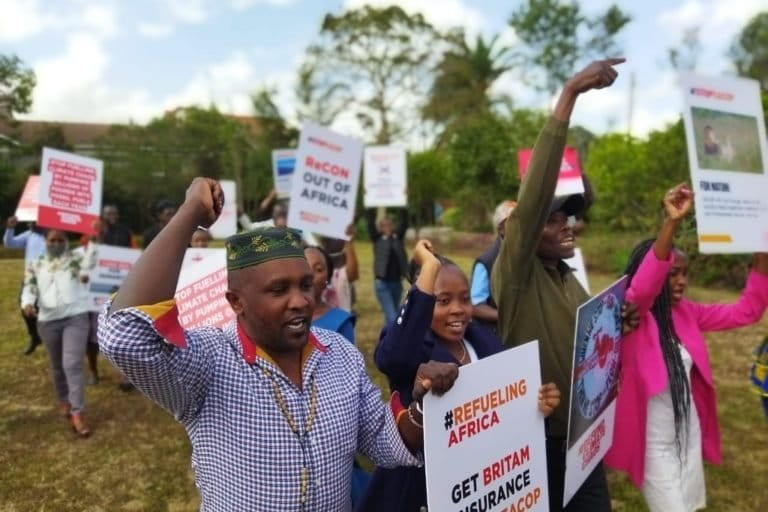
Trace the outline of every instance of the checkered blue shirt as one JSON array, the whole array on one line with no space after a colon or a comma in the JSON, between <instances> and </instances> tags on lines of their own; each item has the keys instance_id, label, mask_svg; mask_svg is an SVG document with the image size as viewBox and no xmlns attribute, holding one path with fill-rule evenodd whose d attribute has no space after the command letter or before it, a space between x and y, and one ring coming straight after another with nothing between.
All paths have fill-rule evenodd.
<instances>
[{"instance_id":1,"label":"checkered blue shirt","mask_svg":"<svg viewBox=\"0 0 768 512\"><path fill-rule=\"evenodd\" d=\"M349 511L352 462L356 450L366 454L379 466L389 467L420 464L403 444L390 409L381 399L380 392L369 380L361 353L335 332L312 328L318 349L312 350L303 367L303 389L299 389L274 365L261 357L247 358L234 321L223 330L207 327L183 332L187 347L180 348L162 338L151 316L137 307L100 315L98 336L102 353L114 364L143 392L174 415L185 426L192 445L192 462L204 512L263 511ZM302 430L309 410L311 379L317 383L317 414L304 450L277 405L271 381L259 367L270 369L297 425ZM300 473L303 463L309 467L308 502L303 510L300 503Z\"/></svg>"}]
</instances>

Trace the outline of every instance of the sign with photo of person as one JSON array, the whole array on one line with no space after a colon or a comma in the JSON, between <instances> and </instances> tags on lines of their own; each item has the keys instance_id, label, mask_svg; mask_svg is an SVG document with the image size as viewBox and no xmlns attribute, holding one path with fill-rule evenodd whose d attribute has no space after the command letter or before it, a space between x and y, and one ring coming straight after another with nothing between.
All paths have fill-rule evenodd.
<instances>
[{"instance_id":1,"label":"sign with photo of person","mask_svg":"<svg viewBox=\"0 0 768 512\"><path fill-rule=\"evenodd\" d=\"M684 100L683 114L691 173L692 187L695 193L695 207L700 253L748 253L768 251L768 146L759 83L753 80L734 77L709 77L691 74L681 77Z\"/></svg>"},{"instance_id":2,"label":"sign with photo of person","mask_svg":"<svg viewBox=\"0 0 768 512\"><path fill-rule=\"evenodd\" d=\"M610 448L612 440L620 366L620 347L622 323L621 311L627 286L627 279L625 275L606 289L583 304L577 310L568 425L564 500L563 507L568 503Z\"/></svg>"}]
</instances>

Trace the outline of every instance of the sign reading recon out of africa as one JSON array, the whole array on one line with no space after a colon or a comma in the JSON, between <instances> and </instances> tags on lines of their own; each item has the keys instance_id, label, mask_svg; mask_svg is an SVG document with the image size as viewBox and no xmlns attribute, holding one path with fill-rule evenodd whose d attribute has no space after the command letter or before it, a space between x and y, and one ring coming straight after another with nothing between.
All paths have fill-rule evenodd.
<instances>
[{"instance_id":1,"label":"sign reading recon out of africa","mask_svg":"<svg viewBox=\"0 0 768 512\"><path fill-rule=\"evenodd\" d=\"M359 140L341 135L320 126L312 124L305 124L302 130L296 157L296 164L291 189L288 225L293 228L339 239L347 239L346 229L353 221L361 165L363 145Z\"/></svg>"},{"instance_id":2,"label":"sign reading recon out of africa","mask_svg":"<svg viewBox=\"0 0 768 512\"><path fill-rule=\"evenodd\" d=\"M428 510L453 511L548 512L546 455L543 414L538 410L538 390L540 386L540 374L538 342L532 342L461 367L459 377L450 391L441 397L429 394L424 399L424 418L425 460Z\"/></svg>"}]
</instances>

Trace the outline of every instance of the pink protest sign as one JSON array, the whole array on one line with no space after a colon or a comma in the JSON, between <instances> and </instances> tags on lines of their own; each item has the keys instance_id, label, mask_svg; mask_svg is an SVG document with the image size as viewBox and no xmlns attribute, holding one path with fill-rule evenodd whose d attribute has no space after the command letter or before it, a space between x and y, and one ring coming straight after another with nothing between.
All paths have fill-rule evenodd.
<instances>
[{"instance_id":1,"label":"pink protest sign","mask_svg":"<svg viewBox=\"0 0 768 512\"><path fill-rule=\"evenodd\" d=\"M188 249L183 262L175 295L179 316L179 323L186 329L209 325L223 328L228 323L236 317L225 297L228 285L227 280L226 257L225 249Z\"/></svg>"},{"instance_id":2,"label":"pink protest sign","mask_svg":"<svg viewBox=\"0 0 768 512\"><path fill-rule=\"evenodd\" d=\"M563 155L555 196L562 196L583 193L584 188L578 154L575 148L571 147L566 147ZM518 152L518 161L520 175L523 179L527 171L533 150L531 149L525 149Z\"/></svg>"},{"instance_id":3,"label":"pink protest sign","mask_svg":"<svg viewBox=\"0 0 768 512\"><path fill-rule=\"evenodd\" d=\"M18 220L24 222L37 220L38 212L38 203L40 179L39 175L29 176L18 205L15 214Z\"/></svg>"},{"instance_id":4,"label":"pink protest sign","mask_svg":"<svg viewBox=\"0 0 768 512\"><path fill-rule=\"evenodd\" d=\"M40 175L38 224L45 227L88 234L95 234L93 227L100 215L103 180L103 163L99 160L60 151L44 148Z\"/></svg>"}]
</instances>

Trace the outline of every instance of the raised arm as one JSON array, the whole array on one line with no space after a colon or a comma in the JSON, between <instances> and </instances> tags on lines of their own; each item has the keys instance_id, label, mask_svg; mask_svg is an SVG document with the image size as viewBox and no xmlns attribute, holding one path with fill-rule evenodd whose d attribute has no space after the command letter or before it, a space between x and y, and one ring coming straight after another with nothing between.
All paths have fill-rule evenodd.
<instances>
[{"instance_id":1,"label":"raised arm","mask_svg":"<svg viewBox=\"0 0 768 512\"><path fill-rule=\"evenodd\" d=\"M680 224L685 217L691 212L693 204L693 193L685 183L681 183L666 192L663 200L665 216L656 239L640 265L631 282L627 294L627 300L636 303L640 316L649 311L664 284L673 261L672 251L674 246L674 239Z\"/></svg>"},{"instance_id":2,"label":"raised arm","mask_svg":"<svg viewBox=\"0 0 768 512\"><path fill-rule=\"evenodd\" d=\"M420 265L421 271L414 287L409 293L403 311L398 320L387 325L373 355L376 365L392 382L408 383L412 380L419 365L430 359L434 344L426 338L430 329L434 310L435 300L433 293L435 280L441 264L433 254L431 243L421 239L414 248L414 260ZM410 396L403 399L408 403Z\"/></svg>"},{"instance_id":3,"label":"raised arm","mask_svg":"<svg viewBox=\"0 0 768 512\"><path fill-rule=\"evenodd\" d=\"M25 248L29 235L32 231L28 230L18 235L15 234L15 229L18 223L16 216L10 216L6 222L6 229L3 238L3 243L6 247L11 248L21 249Z\"/></svg>"}]
</instances>

